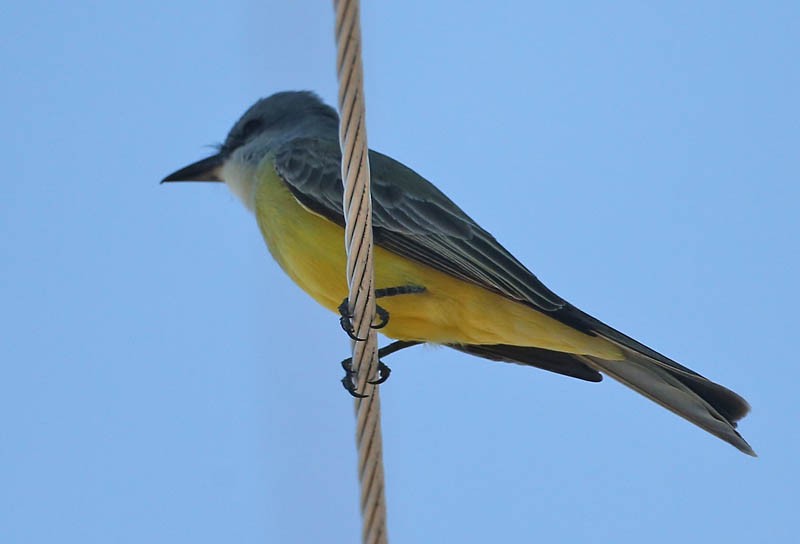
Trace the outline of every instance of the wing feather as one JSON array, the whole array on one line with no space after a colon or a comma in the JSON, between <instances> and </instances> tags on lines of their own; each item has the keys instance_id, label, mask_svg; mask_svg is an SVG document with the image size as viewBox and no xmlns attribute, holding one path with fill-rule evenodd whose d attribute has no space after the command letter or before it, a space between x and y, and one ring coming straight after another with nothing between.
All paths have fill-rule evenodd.
<instances>
[{"instance_id":1,"label":"wing feather","mask_svg":"<svg viewBox=\"0 0 800 544\"><path fill-rule=\"evenodd\" d=\"M373 228L376 244L389 250L543 311L552 312L564 307L567 303L551 291L531 272L437 188L415 172L387 156L370 150L370 160L372 179L371 188L373 203ZM305 206L338 224L343 225L342 200L343 189L339 167L340 153L338 142L312 138L290 140L276 150L274 159L277 172L298 200Z\"/></svg>"},{"instance_id":2,"label":"wing feather","mask_svg":"<svg viewBox=\"0 0 800 544\"><path fill-rule=\"evenodd\" d=\"M751 455L753 451L735 429L736 421L748 413L749 406L742 397L657 352L576 308L548 289L538 278L438 189L411 169L384 155L370 150L373 231L376 244L398 254L527 305L581 331L604 338L620 347L624 356L623 361L607 361L594 357L564 354L522 346L450 346L456 349L491 359L518 362L593 381L599 380L598 370L612 377ZM275 169L293 194L303 205L333 222L344 226L342 207L343 190L340 172L340 150L337 141L314 138L290 140L275 151Z\"/></svg>"}]
</instances>

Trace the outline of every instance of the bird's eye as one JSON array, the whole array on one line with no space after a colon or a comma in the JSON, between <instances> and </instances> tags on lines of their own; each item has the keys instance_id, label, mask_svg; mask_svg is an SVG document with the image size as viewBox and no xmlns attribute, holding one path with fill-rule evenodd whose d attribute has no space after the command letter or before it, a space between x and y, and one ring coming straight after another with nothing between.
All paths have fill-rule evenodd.
<instances>
[{"instance_id":1,"label":"bird's eye","mask_svg":"<svg viewBox=\"0 0 800 544\"><path fill-rule=\"evenodd\" d=\"M260 130L263 124L260 119L251 119L245 123L241 130L241 135L240 137L242 141L245 141L259 130Z\"/></svg>"}]
</instances>

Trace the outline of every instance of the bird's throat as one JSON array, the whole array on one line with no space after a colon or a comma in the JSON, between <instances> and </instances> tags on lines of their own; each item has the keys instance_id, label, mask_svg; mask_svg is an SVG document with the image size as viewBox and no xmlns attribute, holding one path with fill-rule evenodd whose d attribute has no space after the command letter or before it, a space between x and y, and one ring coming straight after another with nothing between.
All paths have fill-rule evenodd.
<instances>
[{"instance_id":1,"label":"bird's throat","mask_svg":"<svg viewBox=\"0 0 800 544\"><path fill-rule=\"evenodd\" d=\"M257 167L241 160L235 155L226 161L221 170L221 175L224 181L229 188L251 212L255 212L255 193L257 182Z\"/></svg>"}]
</instances>

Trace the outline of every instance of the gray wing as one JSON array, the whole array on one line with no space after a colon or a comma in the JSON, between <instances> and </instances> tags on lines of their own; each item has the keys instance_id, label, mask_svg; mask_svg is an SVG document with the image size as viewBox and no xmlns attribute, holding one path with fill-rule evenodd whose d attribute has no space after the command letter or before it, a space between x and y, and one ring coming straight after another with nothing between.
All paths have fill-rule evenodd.
<instances>
[{"instance_id":1,"label":"gray wing","mask_svg":"<svg viewBox=\"0 0 800 544\"><path fill-rule=\"evenodd\" d=\"M380 153L370 151L371 187L373 206L373 231L376 244L396 253L546 312L558 311L567 303L551 291L489 234L432 184L406 166ZM304 138L290 141L277 149L275 155L275 169L294 195L304 206L338 224L345 225L342 209L343 190L340 172L340 151L338 142L320 139Z\"/></svg>"},{"instance_id":2,"label":"gray wing","mask_svg":"<svg viewBox=\"0 0 800 544\"><path fill-rule=\"evenodd\" d=\"M750 411L747 402L737 394L709 380L578 309L553 293L491 236L434 186L415 172L387 156L370 151L373 210L373 227L375 242L379 246L530 306L578 330L608 339L621 347L625 356L625 361L606 361L595 358L507 346L451 346L480 356L498 360L516 361L593 381L599 380L598 370L607 374L749 454L755 454L735 429L736 422ZM275 169L298 201L311 210L340 225L344 225L339 142L317 139L295 139L278 148L275 155Z\"/></svg>"}]
</instances>

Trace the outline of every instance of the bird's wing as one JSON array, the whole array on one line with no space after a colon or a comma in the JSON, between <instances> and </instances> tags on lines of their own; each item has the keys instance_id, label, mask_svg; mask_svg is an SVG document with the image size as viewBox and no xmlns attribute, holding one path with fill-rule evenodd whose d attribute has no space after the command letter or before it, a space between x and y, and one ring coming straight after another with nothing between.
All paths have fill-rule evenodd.
<instances>
[{"instance_id":1,"label":"bird's wing","mask_svg":"<svg viewBox=\"0 0 800 544\"><path fill-rule=\"evenodd\" d=\"M580 310L552 292L490 235L433 185L412 170L387 156L370 150L374 242L379 246L530 306L570 326L589 334L602 337L619 346L624 354L623 361L608 361L586 356L570 356L581 369L584 379L597 379L590 369L605 373L751 455L753 451L735 429L736 421L748 413L749 405L742 397L685 367ZM301 204L337 224L344 225L342 206L343 190L340 172L340 151L337 141L305 138L293 140L275 149L275 169ZM510 351L503 346L464 346L456 348L488 358L512 360L545 368L563 362L560 356L534 357L531 352Z\"/></svg>"},{"instance_id":2,"label":"bird's wing","mask_svg":"<svg viewBox=\"0 0 800 544\"><path fill-rule=\"evenodd\" d=\"M531 272L436 187L412 170L385 155L370 150L373 231L376 244L391 251L545 312L554 312L564 307L567 303L550 290ZM275 169L301 204L337 224L344 225L342 207L343 189L340 171L340 151L338 142L320 139L304 138L292 140L275 151Z\"/></svg>"}]
</instances>

